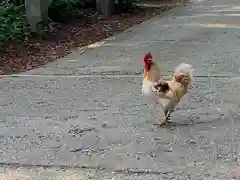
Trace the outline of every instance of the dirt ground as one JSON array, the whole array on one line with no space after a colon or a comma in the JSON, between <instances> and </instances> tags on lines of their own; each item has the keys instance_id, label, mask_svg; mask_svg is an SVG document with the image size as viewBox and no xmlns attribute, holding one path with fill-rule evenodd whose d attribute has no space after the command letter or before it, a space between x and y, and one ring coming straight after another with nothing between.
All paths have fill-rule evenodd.
<instances>
[{"instance_id":1,"label":"dirt ground","mask_svg":"<svg viewBox=\"0 0 240 180\"><path fill-rule=\"evenodd\" d=\"M71 22L71 23L63 25L58 32L53 33L49 34L48 38L43 39L31 38L23 43L10 42L0 49L0 75L9 74L26 71L37 67L42 66L49 62L53 61L59 58L67 55L76 47L82 47L101 40L114 35L127 29L136 24L138 24L145 20L149 19L154 16L162 13L182 3L186 3L179 0L163 1L159 1L155 0L151 1L142 2L138 9L131 13L116 15L104 20L100 20L95 23L86 22L85 20ZM144 6L145 3L152 5L158 5L148 7Z\"/></svg>"}]
</instances>

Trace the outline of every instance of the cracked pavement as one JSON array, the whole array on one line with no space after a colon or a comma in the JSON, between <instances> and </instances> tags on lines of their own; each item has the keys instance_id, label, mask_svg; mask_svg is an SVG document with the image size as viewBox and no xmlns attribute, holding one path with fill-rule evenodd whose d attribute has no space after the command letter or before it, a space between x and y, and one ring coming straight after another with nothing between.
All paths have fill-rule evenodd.
<instances>
[{"instance_id":1,"label":"cracked pavement","mask_svg":"<svg viewBox=\"0 0 240 180\"><path fill-rule=\"evenodd\" d=\"M110 179L114 180L169 179L190 180L235 179L240 178L239 154L240 126L239 118L240 62L239 52L240 46L240 2L232 0L208 0L191 2L187 5L173 9L161 16L157 16L103 43L84 49L85 53L74 52L70 55L46 66L20 74L16 77L6 77L0 80L1 99L0 104L0 165L0 180L6 180L47 180L59 180L92 179L101 180ZM182 62L191 63L196 70L196 78L195 87L184 99L172 116L173 124L165 128L160 128L153 125L162 115L160 111L146 102L141 93L142 69L142 56L146 51L151 51L157 59L167 76L171 75L172 69Z\"/></svg>"}]
</instances>

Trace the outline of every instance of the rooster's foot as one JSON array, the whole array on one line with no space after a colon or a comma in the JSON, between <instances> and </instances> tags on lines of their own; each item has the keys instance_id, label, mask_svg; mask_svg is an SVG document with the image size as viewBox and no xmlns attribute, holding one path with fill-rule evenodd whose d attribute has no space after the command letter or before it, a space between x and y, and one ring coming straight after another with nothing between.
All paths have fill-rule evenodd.
<instances>
[{"instance_id":1,"label":"rooster's foot","mask_svg":"<svg viewBox=\"0 0 240 180\"><path fill-rule=\"evenodd\" d=\"M167 125L169 123L167 119L166 119L159 124L161 126Z\"/></svg>"},{"instance_id":2,"label":"rooster's foot","mask_svg":"<svg viewBox=\"0 0 240 180\"><path fill-rule=\"evenodd\" d=\"M172 121L169 116L167 117L165 117L167 118L163 120L160 124L160 126L162 126L172 123Z\"/></svg>"},{"instance_id":3,"label":"rooster's foot","mask_svg":"<svg viewBox=\"0 0 240 180\"><path fill-rule=\"evenodd\" d=\"M163 121L159 123L155 123L152 125L160 127L165 125L169 123L167 121Z\"/></svg>"}]
</instances>

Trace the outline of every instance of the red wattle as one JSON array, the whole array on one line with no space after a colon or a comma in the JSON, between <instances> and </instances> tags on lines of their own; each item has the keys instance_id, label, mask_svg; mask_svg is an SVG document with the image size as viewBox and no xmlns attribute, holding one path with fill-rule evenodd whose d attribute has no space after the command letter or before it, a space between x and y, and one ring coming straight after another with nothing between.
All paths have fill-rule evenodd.
<instances>
[{"instance_id":1,"label":"red wattle","mask_svg":"<svg viewBox=\"0 0 240 180\"><path fill-rule=\"evenodd\" d=\"M150 69L150 64L146 64L145 66L145 70L147 73Z\"/></svg>"}]
</instances>

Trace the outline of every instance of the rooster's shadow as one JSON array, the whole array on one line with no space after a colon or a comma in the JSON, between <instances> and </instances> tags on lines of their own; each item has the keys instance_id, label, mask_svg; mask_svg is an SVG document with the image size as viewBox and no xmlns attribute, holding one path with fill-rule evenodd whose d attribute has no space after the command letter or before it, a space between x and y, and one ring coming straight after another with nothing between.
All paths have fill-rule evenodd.
<instances>
[{"instance_id":1,"label":"rooster's shadow","mask_svg":"<svg viewBox=\"0 0 240 180\"><path fill-rule=\"evenodd\" d=\"M164 128L181 127L185 127L194 126L200 124L211 124L214 122L210 122L198 121L197 122L192 120L189 120L185 121L176 121L169 123L165 125L156 124L156 123L152 125L159 127Z\"/></svg>"}]
</instances>

